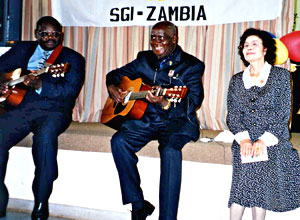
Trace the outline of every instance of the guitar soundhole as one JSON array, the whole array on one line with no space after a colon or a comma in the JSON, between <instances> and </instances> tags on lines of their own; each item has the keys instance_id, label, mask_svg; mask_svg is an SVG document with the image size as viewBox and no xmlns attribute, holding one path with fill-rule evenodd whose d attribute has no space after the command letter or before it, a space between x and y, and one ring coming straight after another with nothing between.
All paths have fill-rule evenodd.
<instances>
[{"instance_id":1,"label":"guitar soundhole","mask_svg":"<svg viewBox=\"0 0 300 220\"><path fill-rule=\"evenodd\" d=\"M114 110L114 114L116 115L123 111L125 109L126 105L122 105L121 103L118 103L115 108Z\"/></svg>"}]
</instances>

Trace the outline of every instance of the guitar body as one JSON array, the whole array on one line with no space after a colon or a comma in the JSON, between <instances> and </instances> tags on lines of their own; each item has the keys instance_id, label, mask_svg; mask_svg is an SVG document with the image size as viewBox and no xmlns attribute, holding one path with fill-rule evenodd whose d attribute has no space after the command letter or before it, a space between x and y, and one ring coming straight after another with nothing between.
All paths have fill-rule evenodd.
<instances>
[{"instance_id":1,"label":"guitar body","mask_svg":"<svg viewBox=\"0 0 300 220\"><path fill-rule=\"evenodd\" d=\"M6 99L6 101L9 105L14 106L18 106L20 104L24 97L27 91L24 87L23 89L22 86L15 86L14 88L10 88L8 92L4 95L2 96L7 96Z\"/></svg>"},{"instance_id":2,"label":"guitar body","mask_svg":"<svg viewBox=\"0 0 300 220\"><path fill-rule=\"evenodd\" d=\"M8 92L7 92L0 97L0 100L1 102L5 100L6 102L6 104L8 104L12 106L17 106L20 104L24 97L27 91L25 86L23 84L19 84L12 87L9 87L9 88ZM9 73L3 74L1 76L1 83L5 83L10 81L12 80L19 79L21 75L21 71L22 72L20 68L17 69Z\"/></svg>"},{"instance_id":3,"label":"guitar body","mask_svg":"<svg viewBox=\"0 0 300 220\"><path fill-rule=\"evenodd\" d=\"M141 119L144 114L145 111L148 105L148 103L142 100L136 100L130 112L129 113L129 118L134 119ZM145 84L142 84L139 91L141 92L144 91L148 91L152 89L151 87ZM134 101L133 99L132 101Z\"/></svg>"},{"instance_id":4,"label":"guitar body","mask_svg":"<svg viewBox=\"0 0 300 220\"><path fill-rule=\"evenodd\" d=\"M118 130L123 122L127 119L141 119L148 105L148 103L144 101L149 91L153 92L157 96L163 96L167 98L171 102L180 102L182 98L185 98L188 90L185 86L176 86L172 88L153 88L150 86L142 83L142 80L139 78L135 80L130 80L128 77L124 76L121 81L119 87L124 91L128 91L127 95L123 98L127 101L123 101L127 104L119 103L115 103L114 100L108 97L106 102L102 111L101 119L101 123L102 123L114 129Z\"/></svg>"},{"instance_id":5,"label":"guitar body","mask_svg":"<svg viewBox=\"0 0 300 220\"><path fill-rule=\"evenodd\" d=\"M141 100L130 100L125 106L121 103L116 103L109 97L108 97L104 106L101 117L101 123L102 123L114 129L120 129L121 125L127 118L136 119L140 119L143 115L146 109L148 104ZM134 80L130 80L128 77L124 76L119 86L123 91L136 92L141 91L145 91L149 90L149 86L143 86L141 78Z\"/></svg>"}]
</instances>

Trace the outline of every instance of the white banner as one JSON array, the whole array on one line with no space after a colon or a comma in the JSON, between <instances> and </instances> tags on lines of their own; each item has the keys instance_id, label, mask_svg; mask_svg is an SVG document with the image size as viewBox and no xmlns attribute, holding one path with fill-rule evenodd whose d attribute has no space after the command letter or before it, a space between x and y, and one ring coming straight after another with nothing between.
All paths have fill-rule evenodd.
<instances>
[{"instance_id":1,"label":"white banner","mask_svg":"<svg viewBox=\"0 0 300 220\"><path fill-rule=\"evenodd\" d=\"M179 26L189 26L210 25L242 22L264 20L271 20L280 16L282 5L282 0L52 0L52 15L61 22L63 26L97 26L101 27L126 26L138 25L143 26L152 25L160 21L167 20L172 22Z\"/></svg>"}]
</instances>

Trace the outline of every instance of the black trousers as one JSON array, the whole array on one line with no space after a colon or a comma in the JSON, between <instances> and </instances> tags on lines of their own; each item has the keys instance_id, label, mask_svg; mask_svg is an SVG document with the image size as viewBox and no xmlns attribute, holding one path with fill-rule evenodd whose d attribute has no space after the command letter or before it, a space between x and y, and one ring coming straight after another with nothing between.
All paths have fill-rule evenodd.
<instances>
[{"instance_id":1,"label":"black trousers","mask_svg":"<svg viewBox=\"0 0 300 220\"><path fill-rule=\"evenodd\" d=\"M153 122L149 120L144 121L140 120L131 120L126 122L118 132L113 135L111 143L112 152L119 176L123 201L124 204L132 203L136 201L140 201L144 199L143 192L140 186L141 181L137 167L138 158L137 158L136 153L149 142L152 140L158 140L159 144L159 149L161 161L160 187L159 198L159 219L164 220L176 220L177 216L178 207L181 183L182 159L182 153L181 151L184 145L192 139L188 136L169 132L164 122Z\"/></svg>"},{"instance_id":2,"label":"black trousers","mask_svg":"<svg viewBox=\"0 0 300 220\"><path fill-rule=\"evenodd\" d=\"M33 132L33 137L32 154L35 166L34 180L32 186L35 202L47 202L51 194L54 180L58 177L57 155L58 145L58 136L67 129L71 122L71 116L67 117L63 114L59 112L51 112L37 108L33 105L23 105L22 102L20 107L0 115L0 211L4 211L7 206L9 194L4 182L7 164L9 156L9 150L30 133Z\"/></svg>"}]
</instances>

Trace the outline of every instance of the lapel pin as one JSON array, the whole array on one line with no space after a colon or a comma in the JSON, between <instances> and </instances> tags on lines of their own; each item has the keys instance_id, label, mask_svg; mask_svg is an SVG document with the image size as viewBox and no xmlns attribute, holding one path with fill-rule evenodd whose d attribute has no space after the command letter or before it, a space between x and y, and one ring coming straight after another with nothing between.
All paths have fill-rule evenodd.
<instances>
[{"instance_id":1,"label":"lapel pin","mask_svg":"<svg viewBox=\"0 0 300 220\"><path fill-rule=\"evenodd\" d=\"M169 77L173 77L174 73L174 70L170 70L168 74ZM171 61L170 60L170 62L171 62Z\"/></svg>"}]
</instances>

